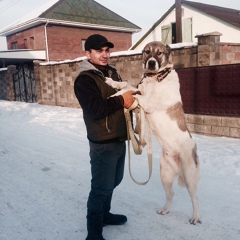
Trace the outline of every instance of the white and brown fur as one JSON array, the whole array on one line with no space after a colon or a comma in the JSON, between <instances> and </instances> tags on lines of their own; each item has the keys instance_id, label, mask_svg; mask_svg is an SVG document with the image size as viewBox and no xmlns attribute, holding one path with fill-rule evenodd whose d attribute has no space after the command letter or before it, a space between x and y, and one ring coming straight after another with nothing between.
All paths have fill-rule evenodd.
<instances>
[{"instance_id":1,"label":"white and brown fur","mask_svg":"<svg viewBox=\"0 0 240 240\"><path fill-rule=\"evenodd\" d=\"M178 177L179 186L186 187L191 198L193 209L193 214L190 223L193 224L201 223L199 215L199 208L198 203L197 190L199 179L199 161L196 150L196 145L187 128L185 121L184 114L180 92L180 87L178 75L173 68L171 50L169 46L165 46L161 42L155 41L147 44L143 50L143 62L144 76L136 90L141 92L141 95L135 95L139 102L139 105L143 108L152 131L162 148L162 154L160 162L160 171L161 179L166 195L166 201L165 206L156 213L164 215L169 213L174 194L172 188L173 183L176 177ZM122 91L135 89L125 82L121 83L114 83L108 78L107 83L118 89L123 89L117 94L122 94Z\"/></svg>"}]
</instances>

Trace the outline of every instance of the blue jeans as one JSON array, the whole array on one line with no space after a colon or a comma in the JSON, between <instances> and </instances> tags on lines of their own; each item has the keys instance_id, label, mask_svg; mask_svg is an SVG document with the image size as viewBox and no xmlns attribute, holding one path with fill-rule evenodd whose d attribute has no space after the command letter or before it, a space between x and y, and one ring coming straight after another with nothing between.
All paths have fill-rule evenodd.
<instances>
[{"instance_id":1,"label":"blue jeans","mask_svg":"<svg viewBox=\"0 0 240 240\"><path fill-rule=\"evenodd\" d=\"M124 142L100 144L89 142L90 148L90 158L92 179L91 180L91 189L89 195L87 203L88 215L104 214L104 211L110 211L110 205L113 191L115 187L119 185L123 178L124 173L124 169L126 149L126 143Z\"/></svg>"}]
</instances>

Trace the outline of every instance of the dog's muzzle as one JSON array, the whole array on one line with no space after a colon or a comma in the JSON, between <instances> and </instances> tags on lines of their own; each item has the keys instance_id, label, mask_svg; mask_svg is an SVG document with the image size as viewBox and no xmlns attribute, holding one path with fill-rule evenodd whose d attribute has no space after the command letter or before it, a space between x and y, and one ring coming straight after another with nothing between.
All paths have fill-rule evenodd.
<instances>
[{"instance_id":1,"label":"dog's muzzle","mask_svg":"<svg viewBox=\"0 0 240 240\"><path fill-rule=\"evenodd\" d=\"M146 67L150 70L155 70L156 66L156 61L151 60L147 62L149 63L147 64L148 66Z\"/></svg>"}]
</instances>

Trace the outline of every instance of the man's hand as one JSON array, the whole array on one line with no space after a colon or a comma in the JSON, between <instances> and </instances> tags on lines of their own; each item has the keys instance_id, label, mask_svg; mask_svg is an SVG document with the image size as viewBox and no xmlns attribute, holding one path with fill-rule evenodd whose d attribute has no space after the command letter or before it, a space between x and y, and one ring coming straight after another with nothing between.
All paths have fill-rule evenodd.
<instances>
[{"instance_id":1,"label":"man's hand","mask_svg":"<svg viewBox=\"0 0 240 240\"><path fill-rule=\"evenodd\" d=\"M128 91L122 94L122 99L123 97L124 102L123 106L126 108L129 108L133 103L135 99L132 95L134 95L132 94L136 92L134 91L130 90L132 91Z\"/></svg>"}]
</instances>

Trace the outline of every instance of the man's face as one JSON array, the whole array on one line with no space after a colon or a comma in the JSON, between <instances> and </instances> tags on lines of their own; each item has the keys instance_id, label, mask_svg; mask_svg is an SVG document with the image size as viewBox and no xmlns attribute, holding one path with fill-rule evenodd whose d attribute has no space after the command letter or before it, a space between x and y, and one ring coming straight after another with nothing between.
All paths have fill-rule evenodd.
<instances>
[{"instance_id":1,"label":"man's face","mask_svg":"<svg viewBox=\"0 0 240 240\"><path fill-rule=\"evenodd\" d=\"M97 50L91 49L90 51L86 51L85 54L87 56L91 63L103 66L106 66L108 63L108 61L110 57L110 48L108 47L104 47L99 50Z\"/></svg>"}]
</instances>

